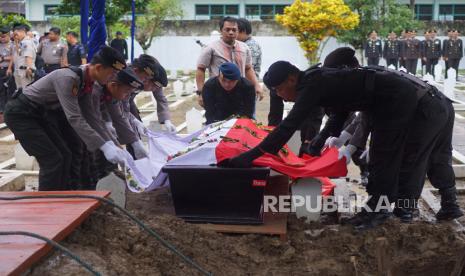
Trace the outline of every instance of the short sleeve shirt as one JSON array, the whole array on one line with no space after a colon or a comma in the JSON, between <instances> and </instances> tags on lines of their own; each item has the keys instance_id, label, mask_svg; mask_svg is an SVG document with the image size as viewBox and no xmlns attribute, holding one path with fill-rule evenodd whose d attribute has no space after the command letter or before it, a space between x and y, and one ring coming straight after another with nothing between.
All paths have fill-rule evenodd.
<instances>
[{"instance_id":1,"label":"short sleeve shirt","mask_svg":"<svg viewBox=\"0 0 465 276\"><path fill-rule=\"evenodd\" d=\"M245 77L245 70L246 66L252 67L252 57L250 48L244 43L236 40L234 45L227 44L220 39L220 40L213 42L203 49L197 63L198 68L201 66L209 69L210 77L214 77L219 75L219 67L222 63L229 62L235 63L239 67L242 77Z\"/></svg>"},{"instance_id":2,"label":"short sleeve shirt","mask_svg":"<svg viewBox=\"0 0 465 276\"><path fill-rule=\"evenodd\" d=\"M61 40L55 41L51 41L47 39L46 39L39 44L37 52L40 53L41 56L46 64L60 64L62 59L63 58L67 56L67 52L68 50L66 44L60 41Z\"/></svg>"},{"instance_id":3,"label":"short sleeve shirt","mask_svg":"<svg viewBox=\"0 0 465 276\"><path fill-rule=\"evenodd\" d=\"M35 69L36 49L34 43L31 39L25 38L24 39L15 45L13 47L13 57L14 69L18 71L21 66L27 66L26 61L26 57L31 57L32 59L32 68Z\"/></svg>"},{"instance_id":4,"label":"short sleeve shirt","mask_svg":"<svg viewBox=\"0 0 465 276\"><path fill-rule=\"evenodd\" d=\"M5 58L10 57L12 54L12 44L9 42L5 43L0 43L0 57ZM9 63L9 61L4 61L0 63L0 67L3 68L8 67Z\"/></svg>"}]
</instances>

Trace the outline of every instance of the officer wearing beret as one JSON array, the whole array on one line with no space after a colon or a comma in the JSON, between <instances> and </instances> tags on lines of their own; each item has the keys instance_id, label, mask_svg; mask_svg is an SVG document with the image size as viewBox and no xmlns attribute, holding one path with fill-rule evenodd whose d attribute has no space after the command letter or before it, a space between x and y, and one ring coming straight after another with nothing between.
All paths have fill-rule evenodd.
<instances>
[{"instance_id":1,"label":"officer wearing beret","mask_svg":"<svg viewBox=\"0 0 465 276\"><path fill-rule=\"evenodd\" d=\"M398 66L398 60L399 62L401 44L397 37L396 33L393 31L391 31L388 36L388 38L385 42L384 45L383 56L386 61L387 66L392 65L394 65L397 70Z\"/></svg>"},{"instance_id":2,"label":"officer wearing beret","mask_svg":"<svg viewBox=\"0 0 465 276\"><path fill-rule=\"evenodd\" d=\"M415 38L417 32L413 30L409 30L407 33L407 38L403 44L403 49L402 51L404 56L405 64L407 71L408 72L414 75L416 75L418 60L419 59L421 55L420 42L419 40Z\"/></svg>"},{"instance_id":3,"label":"officer wearing beret","mask_svg":"<svg viewBox=\"0 0 465 276\"><path fill-rule=\"evenodd\" d=\"M206 123L210 124L214 122L224 120L233 115L243 116L249 118L253 118L255 99L255 94L254 85L249 81L241 76L239 68L233 63L227 62L219 65L219 76L211 78L205 83L202 94L205 111Z\"/></svg>"},{"instance_id":4,"label":"officer wearing beret","mask_svg":"<svg viewBox=\"0 0 465 276\"><path fill-rule=\"evenodd\" d=\"M37 159L40 167L39 180L39 190L66 190L72 188L72 181L78 179L80 174L80 161L73 158L80 155L76 146L80 144L79 137L83 140L89 150L93 151L98 149L102 150L108 160L115 163L125 162L126 154L112 142L110 137L101 136L91 125L86 115L92 114L95 110L86 110L81 107L81 99L87 94L91 93L94 82L104 84L108 82L117 71L125 67L124 58L114 49L105 46L94 56L90 64L79 68L64 68L56 70L26 87L11 100L7 103L4 114L6 123L27 153ZM70 138L73 132L78 134L73 142Z\"/></svg>"},{"instance_id":5,"label":"officer wearing beret","mask_svg":"<svg viewBox=\"0 0 465 276\"><path fill-rule=\"evenodd\" d=\"M436 177L449 186L447 205L442 207L440 212L448 212L456 200L455 179L450 161L452 157L451 137L454 120L454 112L451 102L433 87L410 75L393 70L378 68L316 68L304 73L288 62L278 61L269 67L267 85L276 88L278 95L286 100L295 101L295 105L285 120L256 147L245 153L226 161L225 165L233 167L250 167L253 160L267 152L275 155L289 139L304 120L311 109L318 107L332 107L337 115L333 124L333 132L341 131L344 122L350 111L366 111L372 124L370 155L370 174L366 192L371 196L363 212L359 213L351 222L362 230L381 224L391 216L387 202L396 202L398 190L401 188L414 198L418 198L423 184L427 166L441 166L441 172L431 177ZM428 164L431 152L441 152L442 160L432 160L432 164Z\"/></svg>"},{"instance_id":6,"label":"officer wearing beret","mask_svg":"<svg viewBox=\"0 0 465 276\"><path fill-rule=\"evenodd\" d=\"M429 75L434 75L434 68L438 63L438 61L442 54L441 41L440 39L436 38L437 31L433 29L433 30L428 31L429 35L429 39L425 40L424 43L424 58L426 62L426 73L431 74Z\"/></svg>"},{"instance_id":7,"label":"officer wearing beret","mask_svg":"<svg viewBox=\"0 0 465 276\"><path fill-rule=\"evenodd\" d=\"M460 61L463 56L463 41L458 38L458 31L454 29L448 31L449 38L443 41L443 56L446 63L446 78L447 76L447 70L450 68L454 68L457 73L457 79L458 77L458 69Z\"/></svg>"},{"instance_id":8,"label":"officer wearing beret","mask_svg":"<svg viewBox=\"0 0 465 276\"><path fill-rule=\"evenodd\" d=\"M34 77L35 66L36 52L35 46L33 41L26 36L26 33L29 29L29 27L25 25L18 25L14 27L14 36L13 57L9 64L8 71L10 75L14 70L14 76L17 88L23 88L33 81Z\"/></svg>"}]
</instances>

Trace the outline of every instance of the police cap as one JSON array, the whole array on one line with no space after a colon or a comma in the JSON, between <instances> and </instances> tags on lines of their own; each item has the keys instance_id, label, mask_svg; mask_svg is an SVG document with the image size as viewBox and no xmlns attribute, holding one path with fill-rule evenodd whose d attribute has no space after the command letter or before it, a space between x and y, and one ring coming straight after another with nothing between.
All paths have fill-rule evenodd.
<instances>
[{"instance_id":1,"label":"police cap","mask_svg":"<svg viewBox=\"0 0 465 276\"><path fill-rule=\"evenodd\" d=\"M275 87L283 83L287 79L289 75L293 73L300 72L298 68L287 61L277 61L270 66L268 70L265 74L263 78L264 83L268 87Z\"/></svg>"},{"instance_id":2,"label":"police cap","mask_svg":"<svg viewBox=\"0 0 465 276\"><path fill-rule=\"evenodd\" d=\"M137 76L131 68L128 67L124 69L117 72L116 79L119 83L125 84L132 87L136 89L141 89L143 88L143 84L142 82Z\"/></svg>"},{"instance_id":3,"label":"police cap","mask_svg":"<svg viewBox=\"0 0 465 276\"><path fill-rule=\"evenodd\" d=\"M136 67L144 71L148 75L150 76L152 81L159 87L166 87L168 83L167 75L165 70L157 60L153 57L149 55L145 54L141 54L138 58L134 60L132 64Z\"/></svg>"},{"instance_id":4,"label":"police cap","mask_svg":"<svg viewBox=\"0 0 465 276\"><path fill-rule=\"evenodd\" d=\"M226 79L231 80L239 80L241 76L240 71L236 64L229 62L227 62L220 65L219 70L223 75Z\"/></svg>"},{"instance_id":5,"label":"police cap","mask_svg":"<svg viewBox=\"0 0 465 276\"><path fill-rule=\"evenodd\" d=\"M348 47L341 47L336 49L327 55L324 61L323 65L324 67L335 68L343 66L353 67L357 67L359 66L359 62L358 61L355 57L355 50L352 49Z\"/></svg>"},{"instance_id":6,"label":"police cap","mask_svg":"<svg viewBox=\"0 0 465 276\"><path fill-rule=\"evenodd\" d=\"M30 27L28 25L19 23L17 23L13 25L13 30L22 30L26 31L26 32L30 30Z\"/></svg>"},{"instance_id":7,"label":"police cap","mask_svg":"<svg viewBox=\"0 0 465 276\"><path fill-rule=\"evenodd\" d=\"M112 67L117 70L121 70L125 68L126 67L126 63L124 57L120 52L113 48L108 46L104 46L93 56L95 57L91 58L99 61L94 63L99 63L105 66L106 66ZM91 63L93 63L92 60Z\"/></svg>"},{"instance_id":8,"label":"police cap","mask_svg":"<svg viewBox=\"0 0 465 276\"><path fill-rule=\"evenodd\" d=\"M4 26L0 27L0 34L8 34L10 32L10 28L6 27L7 26Z\"/></svg>"}]
</instances>

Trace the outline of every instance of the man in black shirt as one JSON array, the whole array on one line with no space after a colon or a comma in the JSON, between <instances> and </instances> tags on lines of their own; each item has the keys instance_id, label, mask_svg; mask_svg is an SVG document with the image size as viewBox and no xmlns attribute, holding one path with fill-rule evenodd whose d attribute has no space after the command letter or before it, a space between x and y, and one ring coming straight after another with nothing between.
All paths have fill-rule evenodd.
<instances>
[{"instance_id":1,"label":"man in black shirt","mask_svg":"<svg viewBox=\"0 0 465 276\"><path fill-rule=\"evenodd\" d=\"M69 48L67 53L68 61L69 64L75 66L79 66L87 63L87 56L85 48L82 44L78 42L78 37L79 37L77 33L72 31L70 31L66 33L66 39L68 44L68 48Z\"/></svg>"},{"instance_id":2,"label":"man in black shirt","mask_svg":"<svg viewBox=\"0 0 465 276\"><path fill-rule=\"evenodd\" d=\"M125 60L129 59L128 58L128 47L125 39L122 37L122 33L119 31L117 32L116 33L116 38L114 39L110 42L110 46L118 51L124 56Z\"/></svg>"},{"instance_id":3,"label":"man in black shirt","mask_svg":"<svg viewBox=\"0 0 465 276\"><path fill-rule=\"evenodd\" d=\"M280 125L276 128L255 148L225 162L226 167L252 167L252 161L267 152L273 154L278 152L308 116L312 109L321 107L332 108L334 116L330 124L331 133L340 132L350 111L365 111L369 118L371 127L370 161L369 166L370 172L367 191L370 197L363 212L356 215L351 222L362 230L381 224L391 216L388 203L415 205L421 193L427 171L430 180L441 186L441 209L437 215L438 219L451 219L462 215L456 201L455 177L452 167L452 147L451 143L454 120L454 112L451 102L434 87L406 73L377 67L369 68L317 68L303 72L287 62L281 61L272 64L264 78L265 84L275 88L279 96L286 100L295 101L294 107ZM410 198L402 198L402 203L397 202L399 190L403 190L403 195Z\"/></svg>"},{"instance_id":4,"label":"man in black shirt","mask_svg":"<svg viewBox=\"0 0 465 276\"><path fill-rule=\"evenodd\" d=\"M222 64L219 68L220 73L219 76L211 78L205 83L202 94L204 105L206 111L205 115L207 120L206 123L209 124L218 121L224 120L233 115L246 116L244 117L253 118L253 114L255 101L255 92L254 85L246 79L240 76L239 68L235 64L227 62Z\"/></svg>"}]
</instances>

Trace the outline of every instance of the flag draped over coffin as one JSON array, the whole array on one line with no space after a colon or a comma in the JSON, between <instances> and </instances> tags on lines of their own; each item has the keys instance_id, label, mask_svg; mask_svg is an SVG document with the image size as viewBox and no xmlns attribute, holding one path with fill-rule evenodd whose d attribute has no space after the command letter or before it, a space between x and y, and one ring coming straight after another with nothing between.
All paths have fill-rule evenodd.
<instances>
[{"instance_id":1,"label":"flag draped over coffin","mask_svg":"<svg viewBox=\"0 0 465 276\"><path fill-rule=\"evenodd\" d=\"M129 173L127 174L128 188L135 192L151 190L167 185L167 175L161 172L161 168L165 165L182 165L191 166L214 165L226 159L234 157L241 153L245 152L259 144L269 133L272 129L249 119L231 119L210 125L198 132L183 138L170 134L149 132L149 158L134 161L127 164ZM347 174L345 160L338 160L338 151L334 148L326 149L320 157L308 157L300 158L285 145L277 155L266 153L254 161L252 165L269 167L276 171L294 178L313 177L341 177ZM329 182L323 179L324 184Z\"/></svg>"}]
</instances>

